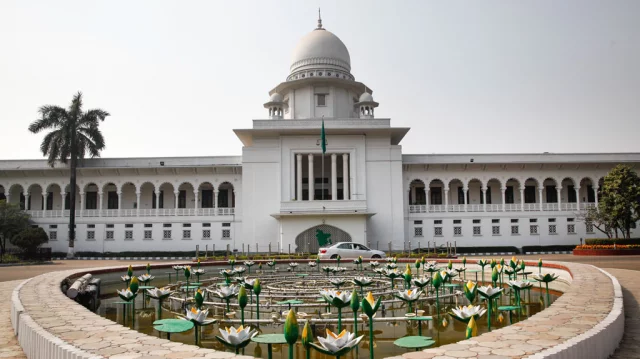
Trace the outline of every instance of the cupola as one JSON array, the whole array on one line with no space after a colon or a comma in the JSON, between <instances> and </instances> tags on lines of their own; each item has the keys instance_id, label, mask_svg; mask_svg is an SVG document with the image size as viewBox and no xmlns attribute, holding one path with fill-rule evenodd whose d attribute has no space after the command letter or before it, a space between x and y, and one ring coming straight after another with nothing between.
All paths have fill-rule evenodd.
<instances>
[{"instance_id":1,"label":"cupola","mask_svg":"<svg viewBox=\"0 0 640 359\"><path fill-rule=\"evenodd\" d=\"M373 100L373 98L371 94L365 91L360 97L358 102L354 105L359 113L359 118L364 119L370 119L374 118L374 108L378 107L379 104Z\"/></svg>"},{"instance_id":2,"label":"cupola","mask_svg":"<svg viewBox=\"0 0 640 359\"><path fill-rule=\"evenodd\" d=\"M271 95L270 100L263 106L269 110L269 119L283 119L283 110L284 104L282 95L276 92Z\"/></svg>"}]
</instances>

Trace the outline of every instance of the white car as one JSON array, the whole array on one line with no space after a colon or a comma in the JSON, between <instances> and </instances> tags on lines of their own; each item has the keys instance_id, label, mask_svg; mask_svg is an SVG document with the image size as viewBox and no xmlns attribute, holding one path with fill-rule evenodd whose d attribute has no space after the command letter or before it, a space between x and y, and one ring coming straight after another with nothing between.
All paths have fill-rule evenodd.
<instances>
[{"instance_id":1,"label":"white car","mask_svg":"<svg viewBox=\"0 0 640 359\"><path fill-rule=\"evenodd\" d=\"M318 255L319 259L335 259L339 254L342 259L354 259L360 256L366 259L379 259L387 257L383 251L373 250L363 245L350 242L341 242L324 248L320 248Z\"/></svg>"}]
</instances>

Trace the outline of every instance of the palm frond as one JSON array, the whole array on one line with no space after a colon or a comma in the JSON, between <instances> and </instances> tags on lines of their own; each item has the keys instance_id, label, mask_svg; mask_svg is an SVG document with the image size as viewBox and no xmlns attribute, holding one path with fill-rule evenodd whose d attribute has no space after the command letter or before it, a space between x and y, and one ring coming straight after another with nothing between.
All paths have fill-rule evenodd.
<instances>
[{"instance_id":1,"label":"palm frond","mask_svg":"<svg viewBox=\"0 0 640 359\"><path fill-rule=\"evenodd\" d=\"M44 129L51 128L56 128L60 126L67 119L68 115L65 109L57 106L48 105L46 106L42 106L39 110L41 118L33 122L29 126L29 131L33 133L37 133Z\"/></svg>"},{"instance_id":2,"label":"palm frond","mask_svg":"<svg viewBox=\"0 0 640 359\"><path fill-rule=\"evenodd\" d=\"M99 152L104 149L105 145L104 137L98 127L94 127L84 128L79 128L79 133L85 136L89 139L95 150Z\"/></svg>"},{"instance_id":3,"label":"palm frond","mask_svg":"<svg viewBox=\"0 0 640 359\"><path fill-rule=\"evenodd\" d=\"M82 115L82 93L78 92L74 97L69 107L69 117L71 118L73 122L77 122L77 121Z\"/></svg>"},{"instance_id":4,"label":"palm frond","mask_svg":"<svg viewBox=\"0 0 640 359\"><path fill-rule=\"evenodd\" d=\"M109 113L101 109L93 109L86 112L80 119L78 126L98 126L100 121L104 121L106 117L110 116Z\"/></svg>"}]
</instances>

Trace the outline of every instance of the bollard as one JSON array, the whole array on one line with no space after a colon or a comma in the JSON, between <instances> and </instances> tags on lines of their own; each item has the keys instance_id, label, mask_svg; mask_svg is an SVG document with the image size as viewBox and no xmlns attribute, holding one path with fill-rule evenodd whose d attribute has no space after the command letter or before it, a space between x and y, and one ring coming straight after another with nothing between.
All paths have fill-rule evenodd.
<instances>
[{"instance_id":1,"label":"bollard","mask_svg":"<svg viewBox=\"0 0 640 359\"><path fill-rule=\"evenodd\" d=\"M205 259L209 258L208 257L208 245L209 244L205 245Z\"/></svg>"},{"instance_id":2,"label":"bollard","mask_svg":"<svg viewBox=\"0 0 640 359\"><path fill-rule=\"evenodd\" d=\"M408 242L409 247L408 250L409 248L409 254L408 252L409 257L411 257L412 251L411 241L409 239L409 244Z\"/></svg>"},{"instance_id":3,"label":"bollard","mask_svg":"<svg viewBox=\"0 0 640 359\"><path fill-rule=\"evenodd\" d=\"M379 241L377 241L376 244L376 250L379 250Z\"/></svg>"},{"instance_id":4,"label":"bollard","mask_svg":"<svg viewBox=\"0 0 640 359\"><path fill-rule=\"evenodd\" d=\"M258 242L257 244L256 242L256 249L255 253L258 254L259 252Z\"/></svg>"},{"instance_id":5,"label":"bollard","mask_svg":"<svg viewBox=\"0 0 640 359\"><path fill-rule=\"evenodd\" d=\"M430 253L430 241L428 241L427 254L428 257Z\"/></svg>"},{"instance_id":6,"label":"bollard","mask_svg":"<svg viewBox=\"0 0 640 359\"><path fill-rule=\"evenodd\" d=\"M215 257L215 244L213 244L212 247L212 256Z\"/></svg>"},{"instance_id":7,"label":"bollard","mask_svg":"<svg viewBox=\"0 0 640 359\"><path fill-rule=\"evenodd\" d=\"M227 244L227 248L226 252L227 252L226 256L229 257L230 255L230 246L231 245Z\"/></svg>"},{"instance_id":8,"label":"bollard","mask_svg":"<svg viewBox=\"0 0 640 359\"><path fill-rule=\"evenodd\" d=\"M391 258L392 252L392 246L391 242L388 242L389 251L389 255Z\"/></svg>"},{"instance_id":9,"label":"bollard","mask_svg":"<svg viewBox=\"0 0 640 359\"><path fill-rule=\"evenodd\" d=\"M277 247L278 252L277 252L278 254L282 253L280 246L280 242L278 240L277 245L278 249Z\"/></svg>"},{"instance_id":10,"label":"bollard","mask_svg":"<svg viewBox=\"0 0 640 359\"><path fill-rule=\"evenodd\" d=\"M457 256L457 241L454 241L454 256Z\"/></svg>"},{"instance_id":11,"label":"bollard","mask_svg":"<svg viewBox=\"0 0 640 359\"><path fill-rule=\"evenodd\" d=\"M288 247L289 257L291 254L291 244L289 244Z\"/></svg>"},{"instance_id":12,"label":"bollard","mask_svg":"<svg viewBox=\"0 0 640 359\"><path fill-rule=\"evenodd\" d=\"M196 245L196 259L199 258L199 245Z\"/></svg>"},{"instance_id":13,"label":"bollard","mask_svg":"<svg viewBox=\"0 0 640 359\"><path fill-rule=\"evenodd\" d=\"M422 253L421 252L421 244L419 240L418 242L418 254Z\"/></svg>"},{"instance_id":14,"label":"bollard","mask_svg":"<svg viewBox=\"0 0 640 359\"><path fill-rule=\"evenodd\" d=\"M268 248L268 253L270 257L271 255L271 243L269 243Z\"/></svg>"},{"instance_id":15,"label":"bollard","mask_svg":"<svg viewBox=\"0 0 640 359\"><path fill-rule=\"evenodd\" d=\"M244 257L245 253L245 245L246 244L242 243L242 254Z\"/></svg>"}]
</instances>

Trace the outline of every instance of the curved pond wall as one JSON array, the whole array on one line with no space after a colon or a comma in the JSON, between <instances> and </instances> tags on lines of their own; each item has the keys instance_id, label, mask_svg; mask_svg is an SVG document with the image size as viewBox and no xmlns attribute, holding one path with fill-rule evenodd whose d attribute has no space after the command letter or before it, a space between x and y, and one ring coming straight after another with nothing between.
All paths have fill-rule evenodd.
<instances>
[{"instance_id":1,"label":"curved pond wall","mask_svg":"<svg viewBox=\"0 0 640 359\"><path fill-rule=\"evenodd\" d=\"M621 288L616 279L600 269L589 265L569 263L546 263L543 270L557 272L562 276L550 285L550 289L562 291L563 295L548 308L524 321L460 342L422 351L403 354L407 359L434 358L438 356L478 358L487 355L496 355L509 358L606 358L615 351L624 331L624 316ZM225 358L237 356L231 353L212 350L170 341L134 331L97 315L66 297L60 290L60 284L66 277L76 277L88 272L95 274L117 271L123 271L123 267L107 267L88 270L75 270L47 273L30 279L17 286L12 294L12 324L22 347L29 359L68 358L94 358L133 359L148 356L162 358L184 357ZM174 264L161 264L153 268L169 267ZM534 268L536 263L531 262L526 264Z\"/></svg>"}]
</instances>

